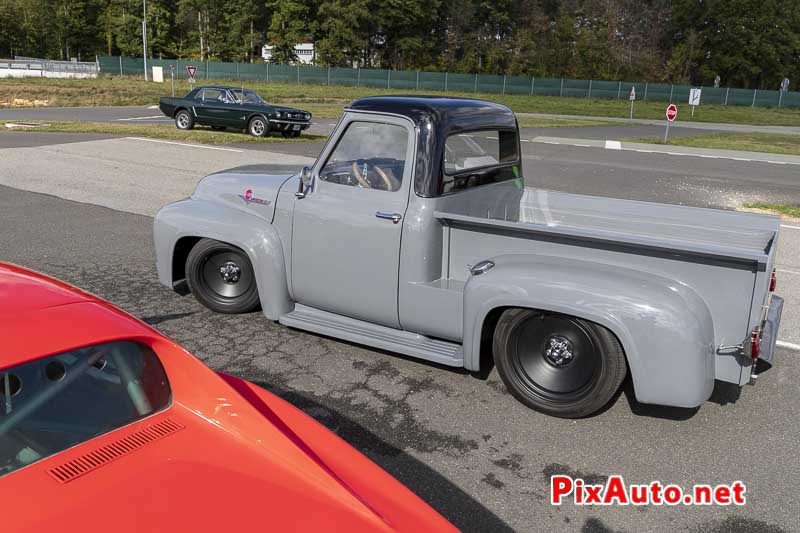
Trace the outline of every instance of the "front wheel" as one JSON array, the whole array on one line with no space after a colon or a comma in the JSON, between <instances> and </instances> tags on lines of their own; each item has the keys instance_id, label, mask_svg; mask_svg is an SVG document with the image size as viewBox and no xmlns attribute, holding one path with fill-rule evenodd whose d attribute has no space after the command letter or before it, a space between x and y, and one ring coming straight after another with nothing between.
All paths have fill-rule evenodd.
<instances>
[{"instance_id":1,"label":"front wheel","mask_svg":"<svg viewBox=\"0 0 800 533\"><path fill-rule=\"evenodd\" d=\"M262 137L266 136L269 132L269 127L268 122L262 116L257 116L252 118L248 124L248 132L252 135L256 137Z\"/></svg>"},{"instance_id":2,"label":"front wheel","mask_svg":"<svg viewBox=\"0 0 800 533\"><path fill-rule=\"evenodd\" d=\"M624 352L616 337L607 329L594 323L569 316L545 313L526 309L509 309L501 315L494 333L493 344L494 359L500 376L509 391L522 403L545 414L565 418L577 418L591 415L604 407L619 389L627 373Z\"/></svg>"},{"instance_id":3,"label":"front wheel","mask_svg":"<svg viewBox=\"0 0 800 533\"><path fill-rule=\"evenodd\" d=\"M188 286L199 302L215 312L234 314L252 311L259 303L259 299L254 271L253 267L246 253L232 245L211 239L202 239L190 250L185 267L185 274Z\"/></svg>"},{"instance_id":4,"label":"front wheel","mask_svg":"<svg viewBox=\"0 0 800 533\"><path fill-rule=\"evenodd\" d=\"M175 119L176 127L181 130L191 130L194 126L194 119L190 113L186 110L181 110L175 115Z\"/></svg>"}]
</instances>

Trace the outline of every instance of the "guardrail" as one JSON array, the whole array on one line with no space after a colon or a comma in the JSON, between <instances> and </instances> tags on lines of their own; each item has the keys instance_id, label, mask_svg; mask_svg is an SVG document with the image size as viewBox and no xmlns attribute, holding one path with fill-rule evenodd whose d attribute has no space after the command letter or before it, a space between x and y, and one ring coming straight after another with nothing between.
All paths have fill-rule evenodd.
<instances>
[{"instance_id":1,"label":"guardrail","mask_svg":"<svg viewBox=\"0 0 800 533\"><path fill-rule=\"evenodd\" d=\"M148 67L159 66L164 68L166 78L172 65L175 69L177 77L185 78L187 65L196 66L196 80L213 79L243 81L257 81L381 88L387 89L523 95L538 95L585 98L627 99L632 87L636 90L636 100L672 102L684 102L688 100L690 90L693 86L656 83L533 77L434 72L281 65L265 63L259 64L148 58ZM800 92L789 92L732 88L702 87L702 103L739 106L800 108ZM132 76L143 76L144 66L142 59L116 56L99 56L98 61L101 74Z\"/></svg>"}]
</instances>

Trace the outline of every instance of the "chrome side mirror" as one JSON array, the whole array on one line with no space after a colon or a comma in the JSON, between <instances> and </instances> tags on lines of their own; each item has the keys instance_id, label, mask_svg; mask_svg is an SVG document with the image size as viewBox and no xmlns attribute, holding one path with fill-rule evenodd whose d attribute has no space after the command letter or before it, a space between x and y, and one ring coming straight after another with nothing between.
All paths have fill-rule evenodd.
<instances>
[{"instance_id":1,"label":"chrome side mirror","mask_svg":"<svg viewBox=\"0 0 800 533\"><path fill-rule=\"evenodd\" d=\"M298 198L304 198L312 182L312 173L311 168L306 166L301 170L299 183L298 190L294 195Z\"/></svg>"}]
</instances>

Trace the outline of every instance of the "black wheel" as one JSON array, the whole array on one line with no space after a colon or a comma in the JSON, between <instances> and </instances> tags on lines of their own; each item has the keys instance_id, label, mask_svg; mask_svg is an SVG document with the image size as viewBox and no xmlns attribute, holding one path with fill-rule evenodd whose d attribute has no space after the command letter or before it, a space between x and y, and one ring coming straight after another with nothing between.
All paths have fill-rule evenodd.
<instances>
[{"instance_id":1,"label":"black wheel","mask_svg":"<svg viewBox=\"0 0 800 533\"><path fill-rule=\"evenodd\" d=\"M523 309L509 309L501 315L494 333L493 342L494 359L500 376L509 391L520 401L531 408L549 415L566 418L577 418L591 415L605 406L619 389L627 373L624 352L616 337L604 327L578 318Z\"/></svg>"},{"instance_id":2,"label":"black wheel","mask_svg":"<svg viewBox=\"0 0 800 533\"><path fill-rule=\"evenodd\" d=\"M194 125L194 119L192 115L189 111L185 110L180 110L175 116L175 123L177 128L181 130L189 130L193 129Z\"/></svg>"},{"instance_id":3,"label":"black wheel","mask_svg":"<svg viewBox=\"0 0 800 533\"><path fill-rule=\"evenodd\" d=\"M211 310L222 313L243 313L251 311L258 305L259 300L253 267L246 253L231 245L210 239L202 239L191 250L186 261L185 272L188 287L198 300Z\"/></svg>"},{"instance_id":4,"label":"black wheel","mask_svg":"<svg viewBox=\"0 0 800 533\"><path fill-rule=\"evenodd\" d=\"M248 133L254 136L259 137L263 137L269 134L269 125L266 119L260 116L257 116L252 118L248 124Z\"/></svg>"}]
</instances>

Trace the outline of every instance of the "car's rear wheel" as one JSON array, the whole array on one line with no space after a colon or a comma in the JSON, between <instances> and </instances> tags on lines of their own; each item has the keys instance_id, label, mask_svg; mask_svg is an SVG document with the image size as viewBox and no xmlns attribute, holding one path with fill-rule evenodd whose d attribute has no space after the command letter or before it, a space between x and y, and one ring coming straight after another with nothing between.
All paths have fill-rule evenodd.
<instances>
[{"instance_id":1,"label":"car's rear wheel","mask_svg":"<svg viewBox=\"0 0 800 533\"><path fill-rule=\"evenodd\" d=\"M194 126L195 122L193 116L186 110L180 110L175 116L175 123L177 128L181 130L191 130Z\"/></svg>"},{"instance_id":2,"label":"car's rear wheel","mask_svg":"<svg viewBox=\"0 0 800 533\"><path fill-rule=\"evenodd\" d=\"M507 388L519 401L536 410L554 416L566 418L577 418L591 415L604 407L618 391L627 372L624 352L617 338L607 329L597 324L574 317L525 309L508 309L501 315L494 333L493 344L494 359L500 376Z\"/></svg>"},{"instance_id":3,"label":"car's rear wheel","mask_svg":"<svg viewBox=\"0 0 800 533\"><path fill-rule=\"evenodd\" d=\"M260 116L257 116L252 118L248 124L248 132L252 135L256 137L263 137L269 134L269 125L266 119Z\"/></svg>"},{"instance_id":4,"label":"car's rear wheel","mask_svg":"<svg viewBox=\"0 0 800 533\"><path fill-rule=\"evenodd\" d=\"M256 308L259 303L259 299L253 266L246 253L233 245L210 239L201 239L191 250L186 260L185 273L188 286L198 301L213 311L232 314L249 312Z\"/></svg>"}]
</instances>

